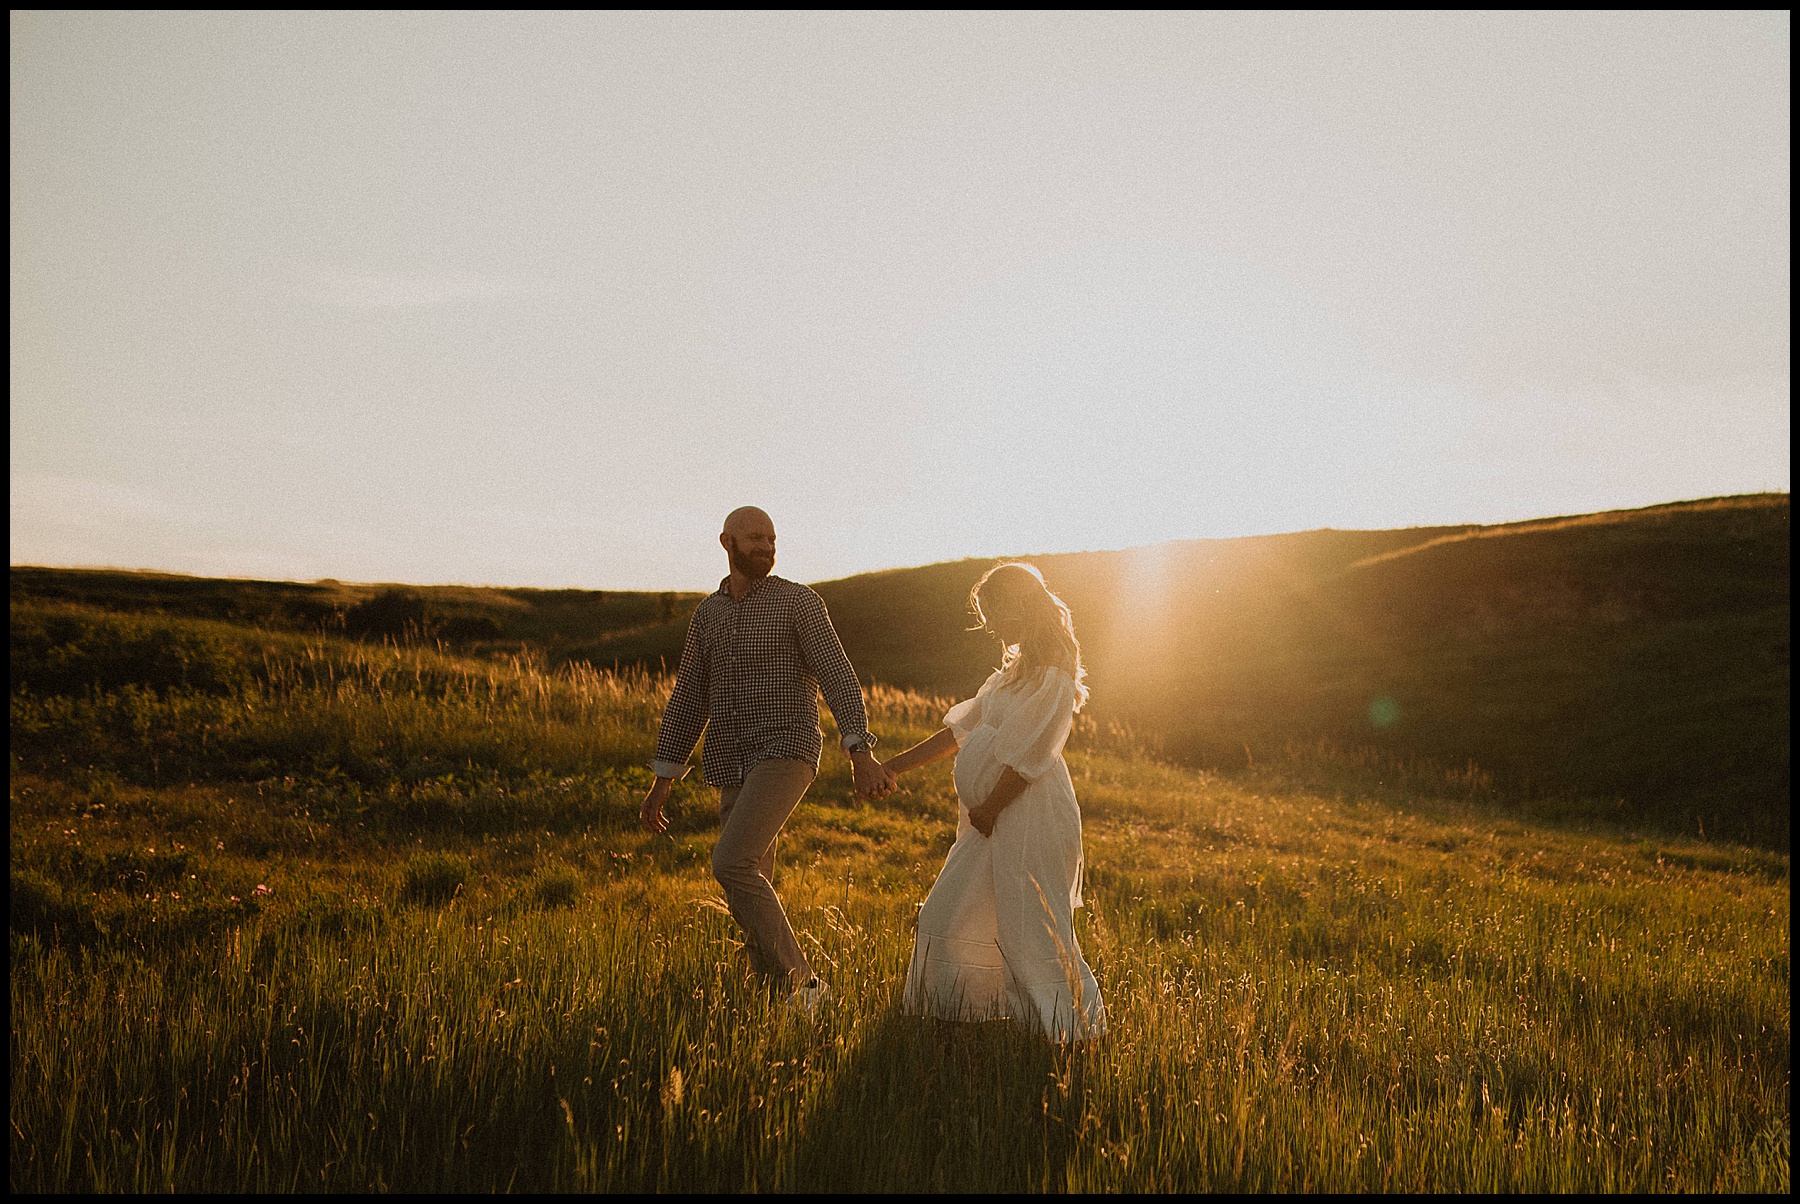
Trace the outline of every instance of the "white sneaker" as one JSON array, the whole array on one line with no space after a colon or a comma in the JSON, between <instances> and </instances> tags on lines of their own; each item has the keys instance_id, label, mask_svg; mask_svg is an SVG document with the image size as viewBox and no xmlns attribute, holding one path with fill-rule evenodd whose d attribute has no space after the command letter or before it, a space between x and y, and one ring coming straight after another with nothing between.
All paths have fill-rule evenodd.
<instances>
[{"instance_id":1,"label":"white sneaker","mask_svg":"<svg viewBox=\"0 0 1800 1204\"><path fill-rule=\"evenodd\" d=\"M795 987L789 996L788 1006L791 1010L802 1014L809 1020L815 1019L820 1006L831 997L831 989L822 979L815 975L809 980Z\"/></svg>"}]
</instances>

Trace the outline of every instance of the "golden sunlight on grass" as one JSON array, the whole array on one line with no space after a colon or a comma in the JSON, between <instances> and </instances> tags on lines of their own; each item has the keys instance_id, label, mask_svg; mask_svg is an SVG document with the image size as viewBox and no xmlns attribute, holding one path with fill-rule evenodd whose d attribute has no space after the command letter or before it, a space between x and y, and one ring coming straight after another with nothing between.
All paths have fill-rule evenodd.
<instances>
[{"instance_id":1,"label":"golden sunlight on grass","mask_svg":"<svg viewBox=\"0 0 1800 1204\"><path fill-rule=\"evenodd\" d=\"M946 762L882 805L857 803L844 762L832 757L783 836L779 884L797 929L837 996L813 1027L782 1014L743 963L708 868L716 804L710 791L683 782L670 834L651 838L634 823L666 680L285 637L146 619L211 674L184 687L14 696L11 801L11 1185L14 1190L874 1190L1787 1191L1789 1044L1788 857L1686 840L1542 827L1496 798L1481 773L1318 742L1225 775L1160 761L1126 728L1084 716L1068 755L1084 814L1088 875L1079 936L1106 994L1112 1034L1071 1056L990 1025L946 1046L897 1011L915 913L952 837L954 797ZM878 686L869 692L873 723L898 747L934 731L948 699Z\"/></svg>"}]
</instances>

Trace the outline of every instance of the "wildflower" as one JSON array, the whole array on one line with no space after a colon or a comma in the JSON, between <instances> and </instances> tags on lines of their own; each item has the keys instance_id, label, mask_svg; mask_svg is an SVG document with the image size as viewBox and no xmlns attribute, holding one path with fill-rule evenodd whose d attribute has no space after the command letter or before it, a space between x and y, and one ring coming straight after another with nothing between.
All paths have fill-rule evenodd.
<instances>
[{"instance_id":1,"label":"wildflower","mask_svg":"<svg viewBox=\"0 0 1800 1204\"><path fill-rule=\"evenodd\" d=\"M172 899L179 900L180 896L178 892L170 891L168 896Z\"/></svg>"},{"instance_id":2,"label":"wildflower","mask_svg":"<svg viewBox=\"0 0 1800 1204\"><path fill-rule=\"evenodd\" d=\"M263 884L258 884L255 888L253 893L257 896L266 896L273 893L271 888Z\"/></svg>"},{"instance_id":3,"label":"wildflower","mask_svg":"<svg viewBox=\"0 0 1800 1204\"><path fill-rule=\"evenodd\" d=\"M239 897L235 895L231 895L228 900L233 903L239 903L240 901Z\"/></svg>"}]
</instances>

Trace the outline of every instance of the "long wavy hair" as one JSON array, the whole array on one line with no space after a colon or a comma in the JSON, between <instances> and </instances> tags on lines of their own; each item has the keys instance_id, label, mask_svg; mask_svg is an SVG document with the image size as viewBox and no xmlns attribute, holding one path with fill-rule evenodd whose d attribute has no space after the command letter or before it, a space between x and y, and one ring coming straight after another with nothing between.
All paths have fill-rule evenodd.
<instances>
[{"instance_id":1,"label":"long wavy hair","mask_svg":"<svg viewBox=\"0 0 1800 1204\"><path fill-rule=\"evenodd\" d=\"M999 636L992 617L997 613L1017 617L1024 627L1016 643L1005 645L1001 667L1004 678L1022 681L1035 680L1046 668L1057 667L1069 673L1076 683L1075 711L1081 710L1088 698L1084 669L1070 609L1047 585L1036 567L1020 562L1006 562L989 569L969 592L969 608L980 629Z\"/></svg>"}]
</instances>

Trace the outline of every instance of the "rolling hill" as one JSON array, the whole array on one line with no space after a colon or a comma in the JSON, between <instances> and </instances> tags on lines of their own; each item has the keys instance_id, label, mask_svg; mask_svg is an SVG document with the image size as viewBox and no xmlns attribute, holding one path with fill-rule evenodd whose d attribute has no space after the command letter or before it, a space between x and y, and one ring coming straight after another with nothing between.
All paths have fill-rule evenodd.
<instances>
[{"instance_id":1,"label":"rolling hill","mask_svg":"<svg viewBox=\"0 0 1800 1204\"><path fill-rule=\"evenodd\" d=\"M1786 847L1789 791L1789 495L1767 493L1502 525L1299 533L1029 558L1074 609L1088 662L1095 718L1129 723L1183 762L1230 767L1314 740L1458 766L1472 760L1513 798L1566 797L1633 821ZM274 627L363 629L372 635L427 635L498 653L535 649L552 662L672 665L696 594L281 583L13 567L12 600L236 619ZM950 696L972 692L997 659L991 640L967 629L966 592L992 561L970 559L818 583L851 656L864 678Z\"/></svg>"}]
</instances>

